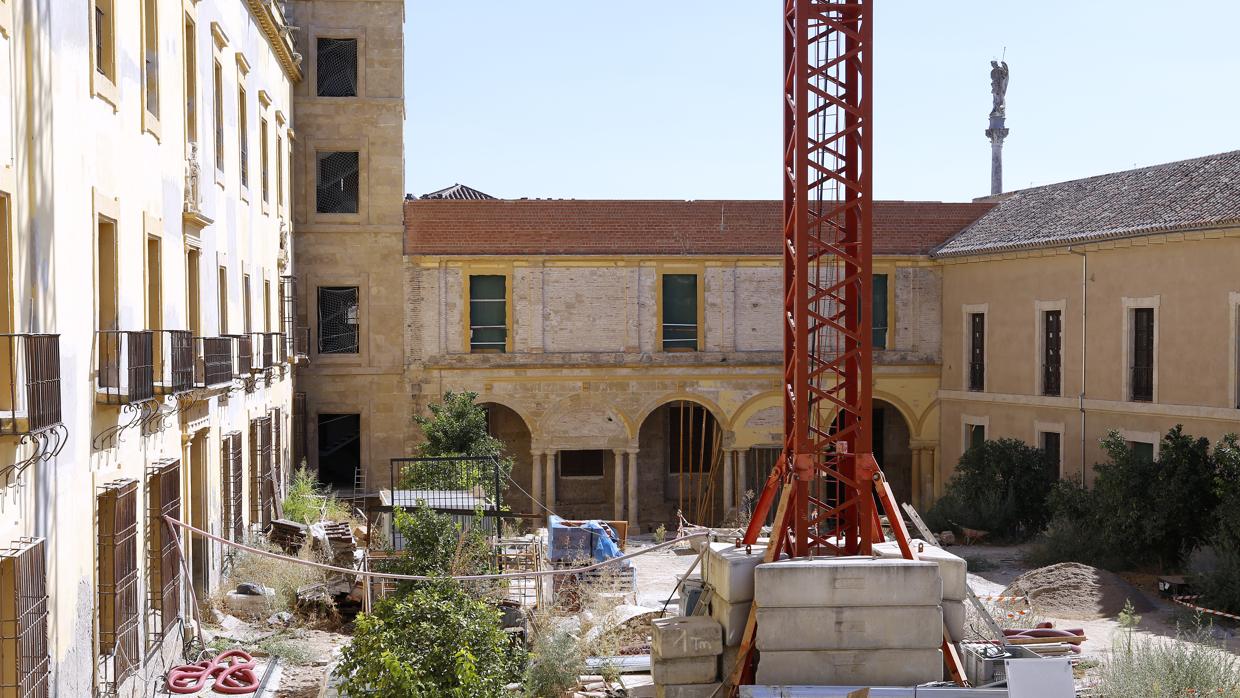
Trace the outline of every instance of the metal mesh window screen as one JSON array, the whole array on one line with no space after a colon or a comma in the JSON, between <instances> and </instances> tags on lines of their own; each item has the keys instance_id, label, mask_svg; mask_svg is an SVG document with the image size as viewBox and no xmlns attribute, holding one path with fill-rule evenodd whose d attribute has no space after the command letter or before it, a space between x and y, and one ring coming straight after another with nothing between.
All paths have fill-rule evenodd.
<instances>
[{"instance_id":1,"label":"metal mesh window screen","mask_svg":"<svg viewBox=\"0 0 1240 698\"><path fill-rule=\"evenodd\" d=\"M358 72L357 57L357 39L348 39L318 38L317 43L317 96L334 97L356 97Z\"/></svg>"},{"instance_id":2,"label":"metal mesh window screen","mask_svg":"<svg viewBox=\"0 0 1240 698\"><path fill-rule=\"evenodd\" d=\"M152 645L160 642L180 615L179 559L174 538L163 517L180 518L180 460L159 462L149 469L147 485L148 507L148 574L149 580L148 589L150 598L149 637Z\"/></svg>"},{"instance_id":3,"label":"metal mesh window screen","mask_svg":"<svg viewBox=\"0 0 1240 698\"><path fill-rule=\"evenodd\" d=\"M339 152L320 152L316 153L317 163L317 187L316 209L318 213L357 213L359 198L359 153L355 151L341 151Z\"/></svg>"},{"instance_id":4,"label":"metal mesh window screen","mask_svg":"<svg viewBox=\"0 0 1240 698\"><path fill-rule=\"evenodd\" d=\"M6 550L0 550L0 696L19 698L49 698L49 661L47 633L48 603L46 579L45 542L41 539L24 539Z\"/></svg>"},{"instance_id":5,"label":"metal mesh window screen","mask_svg":"<svg viewBox=\"0 0 1240 698\"><path fill-rule=\"evenodd\" d=\"M507 316L506 277L499 275L475 275L469 277L470 343L471 352L477 353L496 352L504 352L507 344Z\"/></svg>"},{"instance_id":6,"label":"metal mesh window screen","mask_svg":"<svg viewBox=\"0 0 1240 698\"><path fill-rule=\"evenodd\" d=\"M328 354L350 354L359 352L358 342L359 336L358 303L359 291L358 287L319 287L318 292L318 352Z\"/></svg>"},{"instance_id":7,"label":"metal mesh window screen","mask_svg":"<svg viewBox=\"0 0 1240 698\"><path fill-rule=\"evenodd\" d=\"M139 633L137 543L137 481L123 480L108 484L98 497L98 584L99 652L105 659L105 682L113 693L128 678L134 674L140 662Z\"/></svg>"}]
</instances>

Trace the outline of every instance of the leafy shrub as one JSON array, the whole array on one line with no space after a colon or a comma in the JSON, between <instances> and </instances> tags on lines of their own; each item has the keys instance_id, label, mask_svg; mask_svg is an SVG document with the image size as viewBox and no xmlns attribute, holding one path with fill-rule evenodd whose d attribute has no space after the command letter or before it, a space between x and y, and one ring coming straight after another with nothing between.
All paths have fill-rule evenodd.
<instances>
[{"instance_id":1,"label":"leafy shrub","mask_svg":"<svg viewBox=\"0 0 1240 698\"><path fill-rule=\"evenodd\" d=\"M1228 435L1215 447L1214 454L1218 475L1218 491L1219 503L1216 509L1216 529L1209 541L1208 550L1202 550L1212 558L1208 566L1194 565L1194 571L1199 573L1199 585L1208 607L1240 614L1240 446L1236 435Z\"/></svg>"},{"instance_id":2,"label":"leafy shrub","mask_svg":"<svg viewBox=\"0 0 1240 698\"><path fill-rule=\"evenodd\" d=\"M472 527L463 527L450 516L433 511L422 501L410 512L398 507L394 509L394 525L403 538L406 546L399 556L374 560L372 566L377 571L422 576L440 576L485 574L497 571L490 545L481 531L481 522L477 519ZM475 594L482 596L496 585L490 582L472 582L470 588ZM397 586L397 595L405 594L420 582L404 581Z\"/></svg>"},{"instance_id":3,"label":"leafy shrub","mask_svg":"<svg viewBox=\"0 0 1240 698\"><path fill-rule=\"evenodd\" d=\"M442 696L465 698L496 698L503 694L505 685L519 677L525 653L512 643L501 627L500 614L495 607L467 593L459 584L445 580L416 586L408 594L378 602L373 613L360 615L357 619L353 641L344 648L338 671L342 679L342 693L390 698L430 698Z\"/></svg>"},{"instance_id":4,"label":"leafy shrub","mask_svg":"<svg viewBox=\"0 0 1240 698\"><path fill-rule=\"evenodd\" d=\"M294 474L286 496L282 503L284 518L306 524L310 524L325 520L332 521L349 521L348 509L310 473L303 464Z\"/></svg>"},{"instance_id":5,"label":"leafy shrub","mask_svg":"<svg viewBox=\"0 0 1240 698\"><path fill-rule=\"evenodd\" d=\"M417 449L419 457L427 458L491 457L497 459L499 469L498 480L501 491L505 487L513 466L512 458L505 455L503 443L489 434L486 409L476 403L477 393L448 391L444 394L442 403L429 405L430 416L418 415L413 418L423 432L425 440ZM401 475L401 487L408 489L432 489L465 490L481 487L490 498L497 496L495 466L490 462L458 460L435 462L421 462L407 464Z\"/></svg>"},{"instance_id":6,"label":"leafy shrub","mask_svg":"<svg viewBox=\"0 0 1240 698\"><path fill-rule=\"evenodd\" d=\"M966 451L947 485L943 496L927 513L927 520L934 531L960 526L989 531L995 539L1025 539L1040 531L1048 519L1046 500L1056 477L1054 464L1043 451L1015 439L1002 439L994 441L987 441Z\"/></svg>"},{"instance_id":7,"label":"leafy shrub","mask_svg":"<svg viewBox=\"0 0 1240 698\"><path fill-rule=\"evenodd\" d=\"M585 672L585 661L581 644L568 629L548 627L536 637L531 659L523 676L523 687L528 698L557 698L576 686L580 675Z\"/></svg>"}]
</instances>

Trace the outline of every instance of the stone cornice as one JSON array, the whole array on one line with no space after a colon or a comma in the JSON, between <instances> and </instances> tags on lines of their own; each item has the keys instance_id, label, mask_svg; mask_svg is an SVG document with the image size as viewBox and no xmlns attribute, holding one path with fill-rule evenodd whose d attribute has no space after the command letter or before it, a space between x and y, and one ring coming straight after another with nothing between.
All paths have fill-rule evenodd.
<instances>
[{"instance_id":1,"label":"stone cornice","mask_svg":"<svg viewBox=\"0 0 1240 698\"><path fill-rule=\"evenodd\" d=\"M285 73L294 84L300 82L303 77L300 67L301 55L296 52L291 37L291 31L282 12L277 5L277 0L246 0L249 8L260 28L266 36Z\"/></svg>"}]
</instances>

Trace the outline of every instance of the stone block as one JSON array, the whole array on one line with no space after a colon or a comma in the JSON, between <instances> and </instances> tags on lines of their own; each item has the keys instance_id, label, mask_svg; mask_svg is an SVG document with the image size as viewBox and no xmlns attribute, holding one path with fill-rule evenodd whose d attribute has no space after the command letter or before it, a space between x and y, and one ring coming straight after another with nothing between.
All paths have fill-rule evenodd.
<instances>
[{"instance_id":1,"label":"stone block","mask_svg":"<svg viewBox=\"0 0 1240 698\"><path fill-rule=\"evenodd\" d=\"M720 624L712 618L701 616L682 616L657 619L653 621L652 644L652 651L664 659L671 659L708 656L713 657L721 654L723 646Z\"/></svg>"},{"instance_id":2,"label":"stone block","mask_svg":"<svg viewBox=\"0 0 1240 698\"><path fill-rule=\"evenodd\" d=\"M656 653L652 653L652 678L657 685L681 685L704 684L715 682L718 678L718 655L669 659L664 659Z\"/></svg>"},{"instance_id":3,"label":"stone block","mask_svg":"<svg viewBox=\"0 0 1240 698\"><path fill-rule=\"evenodd\" d=\"M738 547L733 543L711 543L703 557L703 580L713 588L716 596L730 603L750 601L754 596L754 569L763 562L765 546Z\"/></svg>"},{"instance_id":4,"label":"stone block","mask_svg":"<svg viewBox=\"0 0 1240 698\"><path fill-rule=\"evenodd\" d=\"M965 602L961 601L943 600L942 606L944 621L953 641L958 642L962 640L966 623L966 617Z\"/></svg>"},{"instance_id":5,"label":"stone block","mask_svg":"<svg viewBox=\"0 0 1240 698\"><path fill-rule=\"evenodd\" d=\"M735 666L739 656L739 645L725 645L723 652L720 658L720 672L721 680L726 680L731 674Z\"/></svg>"},{"instance_id":6,"label":"stone block","mask_svg":"<svg viewBox=\"0 0 1240 698\"><path fill-rule=\"evenodd\" d=\"M655 691L656 698L713 698L721 685L717 682L713 683L682 685L660 685L656 684Z\"/></svg>"},{"instance_id":7,"label":"stone block","mask_svg":"<svg viewBox=\"0 0 1240 698\"><path fill-rule=\"evenodd\" d=\"M753 602L749 601L730 603L716 595L710 599L710 617L719 623L722 628L723 640L723 645L739 645L742 640L744 631Z\"/></svg>"},{"instance_id":8,"label":"stone block","mask_svg":"<svg viewBox=\"0 0 1240 698\"><path fill-rule=\"evenodd\" d=\"M799 608L783 607L759 608L756 647L763 651L886 649L936 649L942 644L943 616L939 606L856 606Z\"/></svg>"},{"instance_id":9,"label":"stone block","mask_svg":"<svg viewBox=\"0 0 1240 698\"><path fill-rule=\"evenodd\" d=\"M964 559L929 543L914 538L910 543L920 560L932 561L939 565L943 584L943 599L962 601L966 598L967 580L967 564ZM884 558L903 558L898 546L894 541L873 545L874 555Z\"/></svg>"},{"instance_id":10,"label":"stone block","mask_svg":"<svg viewBox=\"0 0 1240 698\"><path fill-rule=\"evenodd\" d=\"M937 649L892 649L888 650L799 651L778 651L762 652L757 668L756 681L758 685L831 685L880 687L885 686L911 686L943 679L943 664L941 651Z\"/></svg>"},{"instance_id":11,"label":"stone block","mask_svg":"<svg viewBox=\"0 0 1240 698\"><path fill-rule=\"evenodd\" d=\"M865 557L839 557L831 558L790 560L759 565L755 571L755 601L761 608L837 606L909 606L940 605L942 588L937 564L931 562Z\"/></svg>"}]
</instances>

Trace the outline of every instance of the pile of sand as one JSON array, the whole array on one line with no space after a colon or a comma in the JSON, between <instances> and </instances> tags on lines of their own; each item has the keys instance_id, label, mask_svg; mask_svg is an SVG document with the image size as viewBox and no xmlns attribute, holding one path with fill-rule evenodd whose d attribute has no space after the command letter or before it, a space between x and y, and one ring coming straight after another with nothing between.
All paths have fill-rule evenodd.
<instances>
[{"instance_id":1,"label":"pile of sand","mask_svg":"<svg viewBox=\"0 0 1240 698\"><path fill-rule=\"evenodd\" d=\"M1067 619L1091 619L1117 616L1124 606L1129 600L1137 611L1148 611L1154 608L1141 592L1116 574L1079 563L1060 563L1026 572L1013 581L1002 593L1009 596L1027 596L1037 615Z\"/></svg>"}]
</instances>

